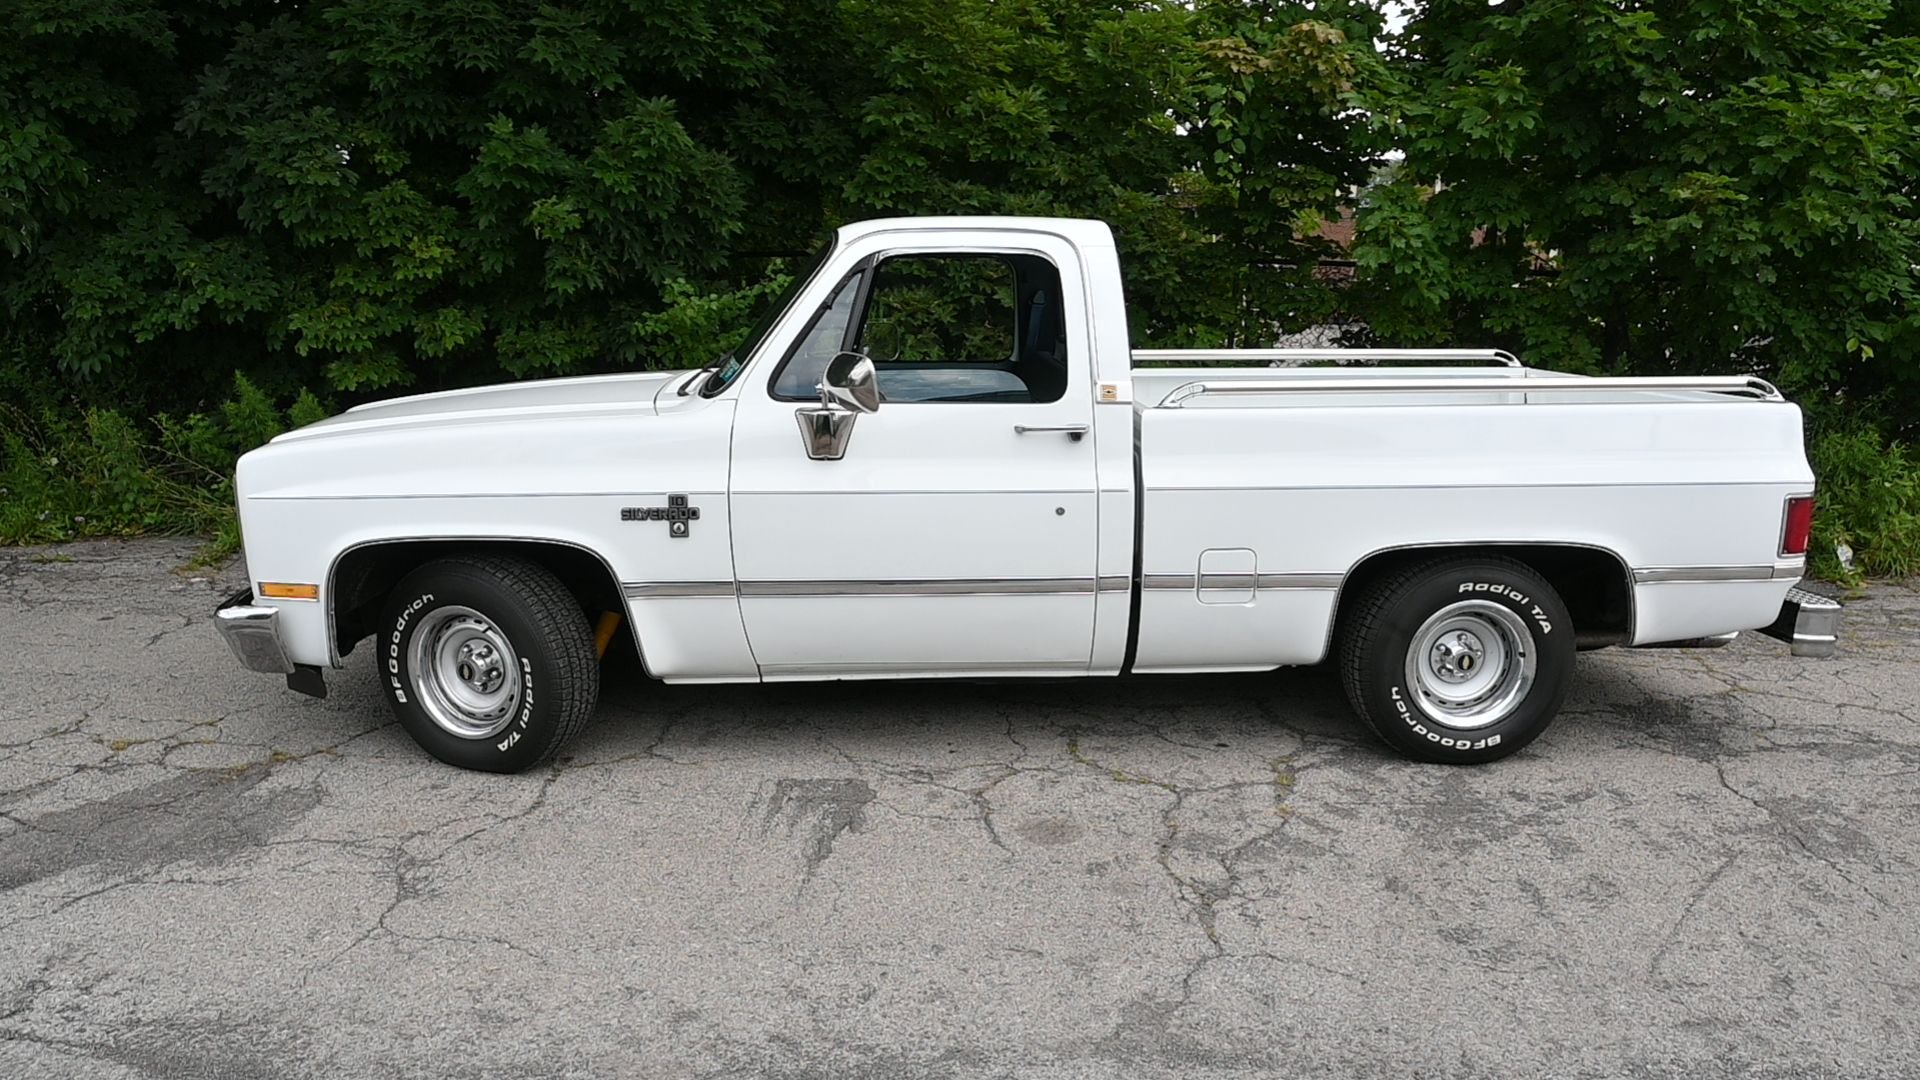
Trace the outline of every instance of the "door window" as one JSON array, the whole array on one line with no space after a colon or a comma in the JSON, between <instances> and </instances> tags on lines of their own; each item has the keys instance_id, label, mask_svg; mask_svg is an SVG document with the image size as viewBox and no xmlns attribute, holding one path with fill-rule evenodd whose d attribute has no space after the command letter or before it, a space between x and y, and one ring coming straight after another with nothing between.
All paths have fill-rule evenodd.
<instances>
[{"instance_id":1,"label":"door window","mask_svg":"<svg viewBox=\"0 0 1920 1080\"><path fill-rule=\"evenodd\" d=\"M889 257L870 270L873 279L862 295L861 273L851 274L820 313L774 379L773 396L791 400L810 399L826 363L842 348L863 353L875 361L883 400L905 403L944 402L1052 403L1062 398L1067 381L1067 338L1060 300L1060 276L1051 262L1033 255L926 254Z\"/></svg>"}]
</instances>

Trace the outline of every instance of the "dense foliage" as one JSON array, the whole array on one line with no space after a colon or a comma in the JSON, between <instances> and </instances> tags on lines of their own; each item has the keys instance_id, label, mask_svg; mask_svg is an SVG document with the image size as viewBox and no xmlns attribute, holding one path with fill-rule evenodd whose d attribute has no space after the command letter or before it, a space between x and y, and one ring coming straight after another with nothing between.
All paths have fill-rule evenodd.
<instances>
[{"instance_id":1,"label":"dense foliage","mask_svg":"<svg viewBox=\"0 0 1920 1080\"><path fill-rule=\"evenodd\" d=\"M1883 394L1920 399L1920 366L1875 360L1920 346L1920 187L1920 40L1889 36L1890 0L1643 0L1633 3L1486 4L1480 0L1433 0L1394 44L1396 85L1380 94L1407 155L1394 180L1371 191L1358 250L1375 286L1368 318L1384 336L1498 341L1548 366L1574 370L1767 371L1798 390L1834 390L1864 401Z\"/></svg>"},{"instance_id":2,"label":"dense foliage","mask_svg":"<svg viewBox=\"0 0 1920 1080\"><path fill-rule=\"evenodd\" d=\"M892 213L1017 212L1102 217L1120 233L1138 342L1263 344L1279 333L1337 323L1384 343L1505 345L1546 366L1593 371L1763 371L1808 401L1852 510L1824 514L1823 534L1889 571L1919 509L1905 440L1920 421L1920 282L1920 9L1890 0L1424 0L1398 35L1365 0L131 0L13 0L0 7L0 487L0 540L150 528L206 528L209 517L159 489L130 497L130 475L221 498L219 474L277 407L311 390L299 412L400 391L552 374L703 363L738 338L786 265L837 222ZM1358 205L1355 282L1320 226Z\"/></svg>"},{"instance_id":3,"label":"dense foliage","mask_svg":"<svg viewBox=\"0 0 1920 1080\"><path fill-rule=\"evenodd\" d=\"M548 4L527 0L16 0L0 51L0 230L11 257L0 283L8 389L138 407L192 405L242 370L273 394L308 386L345 395L627 366L698 366L758 299L770 256L808 250L833 223L889 213L1021 212L1102 215L1133 236L1147 334L1245 337L1327 301L1300 275L1252 264L1313 254L1294 227L1301 213L1335 213L1342 187L1364 179L1370 158L1337 114L1356 73L1376 63L1369 41L1379 18L1361 4L1173 5L1046 0L693 0Z\"/></svg>"}]
</instances>

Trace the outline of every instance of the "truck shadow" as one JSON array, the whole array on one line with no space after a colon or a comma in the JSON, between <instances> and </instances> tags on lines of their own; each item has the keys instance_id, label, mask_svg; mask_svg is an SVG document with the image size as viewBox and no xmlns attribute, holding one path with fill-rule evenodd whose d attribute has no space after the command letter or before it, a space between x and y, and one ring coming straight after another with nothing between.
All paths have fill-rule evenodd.
<instances>
[{"instance_id":1,"label":"truck shadow","mask_svg":"<svg viewBox=\"0 0 1920 1080\"><path fill-rule=\"evenodd\" d=\"M1096 734L1205 748L1250 747L1277 751L1276 738L1293 743L1292 751L1311 749L1333 752L1356 764L1402 762L1352 714L1334 667L1323 665L1261 673L1073 679L967 679L840 681L754 685L669 685L652 681L631 657L609 660L603 672L600 710L579 751L586 759L614 757L688 741L705 746L750 745L771 753L790 738L793 747L823 739L852 754L883 745L907 755L939 742L955 746ZM1738 701L1650 694L1604 656L1581 658L1567 702L1546 741L1566 748L1652 742L1689 756L1719 754L1725 727L1737 723L1744 710Z\"/></svg>"},{"instance_id":2,"label":"truck shadow","mask_svg":"<svg viewBox=\"0 0 1920 1080\"><path fill-rule=\"evenodd\" d=\"M727 739L728 731L759 741L785 730L799 736L854 741L895 739L917 731L957 742L1082 731L1118 734L1130 730L1149 737L1208 745L1250 736L1290 732L1303 741L1374 746L1372 737L1352 715L1333 670L1324 666L1263 673L1073 679L958 679L838 681L760 685L666 685L649 680L635 660L621 659L604 668L599 715L587 735L590 756L619 755L628 743L666 737L704 742Z\"/></svg>"}]
</instances>

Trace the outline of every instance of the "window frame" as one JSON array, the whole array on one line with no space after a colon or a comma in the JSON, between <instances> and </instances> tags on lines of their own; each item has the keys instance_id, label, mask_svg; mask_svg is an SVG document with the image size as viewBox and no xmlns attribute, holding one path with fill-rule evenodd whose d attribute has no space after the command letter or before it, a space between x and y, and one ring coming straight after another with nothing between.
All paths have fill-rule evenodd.
<instances>
[{"instance_id":1,"label":"window frame","mask_svg":"<svg viewBox=\"0 0 1920 1080\"><path fill-rule=\"evenodd\" d=\"M861 275L854 299L855 306L840 344L840 351L846 351L865 334L872 290L881 268L888 260L917 257L988 258L1000 261L1013 276L1014 298L1013 352L1005 361L949 362L957 366L991 366L1005 371L1018 361L1022 345L1019 307L1019 270L1012 258L1018 255L1040 259L1052 271L1056 294L1064 296L1065 278L1058 261L1045 251L1021 248L957 248L951 249L885 250L872 253L858 261L814 313L780 359L766 383L767 396L782 403L816 402L819 398L787 396L777 391L780 377L828 310L849 276ZM998 402L955 399L886 400L889 406L986 404L1051 406L1065 397L1047 401ZM1073 336L1062 326L1070 344Z\"/></svg>"},{"instance_id":2,"label":"window frame","mask_svg":"<svg viewBox=\"0 0 1920 1080\"><path fill-rule=\"evenodd\" d=\"M818 402L818 396L789 396L779 392L780 378L821 322L831 310L842 289L856 276L860 279L855 285L853 307L839 344L839 351L846 351L849 343L855 339L858 314L863 308L876 264L874 255L857 262L829 292L792 341L774 366L766 384L768 395L776 401L789 402Z\"/></svg>"}]
</instances>

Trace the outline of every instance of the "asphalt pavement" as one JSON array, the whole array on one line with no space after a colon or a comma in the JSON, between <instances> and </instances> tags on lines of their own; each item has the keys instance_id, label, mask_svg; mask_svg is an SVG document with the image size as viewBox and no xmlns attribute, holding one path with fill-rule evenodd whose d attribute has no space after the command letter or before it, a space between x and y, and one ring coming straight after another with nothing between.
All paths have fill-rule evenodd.
<instances>
[{"instance_id":1,"label":"asphalt pavement","mask_svg":"<svg viewBox=\"0 0 1920 1080\"><path fill-rule=\"evenodd\" d=\"M378 1077L1165 1078L1256 1077L1914 1077L1920 1062L1920 590L1880 584L1849 606L1838 660L1799 660L1755 634L1719 651L1584 654L1563 719L1533 748L1494 766L1452 769L1397 760L1359 727L1324 669L1251 676L1051 682L661 687L624 661L607 670L598 720L556 765L517 777L464 773L425 757L391 720L363 649L316 702L236 666L208 618L244 570L183 571L192 543L141 540L0 551L0 1077Z\"/></svg>"}]
</instances>

